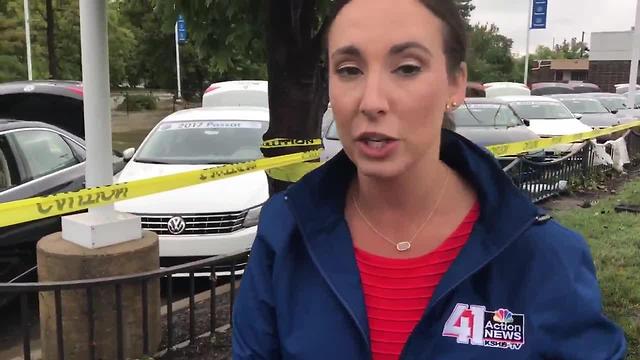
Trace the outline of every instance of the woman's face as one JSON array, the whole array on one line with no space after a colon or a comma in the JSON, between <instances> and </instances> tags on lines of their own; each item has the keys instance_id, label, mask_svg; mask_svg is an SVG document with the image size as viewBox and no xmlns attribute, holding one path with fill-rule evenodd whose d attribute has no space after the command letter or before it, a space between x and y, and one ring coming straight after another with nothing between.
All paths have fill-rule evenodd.
<instances>
[{"instance_id":1,"label":"woman's face","mask_svg":"<svg viewBox=\"0 0 640 360\"><path fill-rule=\"evenodd\" d=\"M345 151L363 175L384 178L392 178L402 174L416 165L437 161L439 156L440 134L445 108L450 103L463 103L466 84L466 68L462 64L460 74L454 74L455 80L448 76L443 44L443 23L429 10L417 0L351 0L338 14L330 30L328 37L330 99L338 130Z\"/></svg>"}]
</instances>

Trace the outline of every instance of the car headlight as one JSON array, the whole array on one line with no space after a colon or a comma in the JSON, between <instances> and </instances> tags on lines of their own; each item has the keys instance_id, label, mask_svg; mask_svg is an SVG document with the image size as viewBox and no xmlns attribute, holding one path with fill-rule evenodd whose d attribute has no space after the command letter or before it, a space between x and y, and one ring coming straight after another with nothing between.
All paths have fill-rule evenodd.
<instances>
[{"instance_id":1,"label":"car headlight","mask_svg":"<svg viewBox=\"0 0 640 360\"><path fill-rule=\"evenodd\" d=\"M262 207L262 205L259 205L259 206L249 209L245 218L243 225L243 227L247 228L258 225L260 215Z\"/></svg>"}]
</instances>

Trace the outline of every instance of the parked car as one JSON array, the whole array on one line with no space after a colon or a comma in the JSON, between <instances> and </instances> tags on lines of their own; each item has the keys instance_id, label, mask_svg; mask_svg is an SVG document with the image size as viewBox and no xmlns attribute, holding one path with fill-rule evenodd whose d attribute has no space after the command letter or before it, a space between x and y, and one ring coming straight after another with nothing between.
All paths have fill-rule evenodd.
<instances>
[{"instance_id":1,"label":"parked car","mask_svg":"<svg viewBox=\"0 0 640 360\"><path fill-rule=\"evenodd\" d=\"M494 98L500 96L516 96L520 95L527 96L531 94L531 91L525 84L512 82L493 82L489 83L484 84L486 96L488 98Z\"/></svg>"},{"instance_id":2,"label":"parked car","mask_svg":"<svg viewBox=\"0 0 640 360\"><path fill-rule=\"evenodd\" d=\"M497 98L508 103L518 116L529 121L529 129L542 137L560 136L591 131L591 128L574 117L570 110L564 104L558 100L553 98L541 96L510 96Z\"/></svg>"},{"instance_id":3,"label":"parked car","mask_svg":"<svg viewBox=\"0 0 640 360\"><path fill-rule=\"evenodd\" d=\"M637 90L635 95L634 108L636 109L640 109L640 90ZM627 92L621 95L626 99L630 98L629 97L629 92ZM628 101L627 99L626 104ZM630 104L629 105L630 107Z\"/></svg>"},{"instance_id":4,"label":"parked car","mask_svg":"<svg viewBox=\"0 0 640 360\"><path fill-rule=\"evenodd\" d=\"M617 94L622 94L627 93L630 89L628 82L623 84L616 84L614 85ZM636 84L636 89L640 90L640 85Z\"/></svg>"},{"instance_id":5,"label":"parked car","mask_svg":"<svg viewBox=\"0 0 640 360\"><path fill-rule=\"evenodd\" d=\"M154 231L159 235L160 260L161 266L169 266L207 257L250 249L255 237L262 204L267 200L269 195L267 177L263 170L224 179L115 203L116 210L140 215L143 229ZM253 160L262 158L260 147L269 123L268 109L264 107L207 107L190 109L176 112L161 120L147 136L138 150L128 149L123 152L128 163L118 177L119 182L129 181Z\"/></svg>"},{"instance_id":6,"label":"parked car","mask_svg":"<svg viewBox=\"0 0 640 360\"><path fill-rule=\"evenodd\" d=\"M573 87L565 83L555 82L543 82L539 83L535 83L531 85L531 95L542 96L550 95L555 94L566 94L575 93Z\"/></svg>"},{"instance_id":7,"label":"parked car","mask_svg":"<svg viewBox=\"0 0 640 360\"><path fill-rule=\"evenodd\" d=\"M570 81L569 80L568 85L572 87L575 93L601 92L602 91L600 87L596 84L579 81Z\"/></svg>"},{"instance_id":8,"label":"parked car","mask_svg":"<svg viewBox=\"0 0 640 360\"><path fill-rule=\"evenodd\" d=\"M630 109L627 105L627 98L619 94L607 93L585 93L584 95L594 98L601 102L604 107L608 109L611 113L615 115L624 123L630 122L640 118L640 109Z\"/></svg>"},{"instance_id":9,"label":"parked car","mask_svg":"<svg viewBox=\"0 0 640 360\"><path fill-rule=\"evenodd\" d=\"M333 157L337 154L342 150L342 145L340 141L335 120L334 119L332 108L329 105L329 107L323 116L322 123L322 138L323 142L324 150L321 155L321 162L327 161Z\"/></svg>"},{"instance_id":10,"label":"parked car","mask_svg":"<svg viewBox=\"0 0 640 360\"><path fill-rule=\"evenodd\" d=\"M73 191L84 188L84 168L86 156L85 144L82 138L53 125L40 122L2 119L0 123L0 203L69 191ZM61 230L60 217L53 217L0 228L0 282L20 281L32 274L29 270L35 268L35 248L37 241L44 236ZM124 165L122 157L114 155L114 173L120 171Z\"/></svg>"},{"instance_id":11,"label":"parked car","mask_svg":"<svg viewBox=\"0 0 640 360\"><path fill-rule=\"evenodd\" d=\"M462 105L452 113L453 121L456 127L455 131L477 144L481 146L487 146L522 141L539 139L539 136L529 129L525 124L514 112L507 103L495 99L467 98L464 104Z\"/></svg>"},{"instance_id":12,"label":"parked car","mask_svg":"<svg viewBox=\"0 0 640 360\"><path fill-rule=\"evenodd\" d=\"M9 119L19 119L29 121L43 121L48 124L56 126L84 138L83 93L82 83L75 81L41 80L35 81L23 81L4 83L0 84L0 118Z\"/></svg>"},{"instance_id":13,"label":"parked car","mask_svg":"<svg viewBox=\"0 0 640 360\"><path fill-rule=\"evenodd\" d=\"M605 128L621 124L622 122L619 118L612 114L603 106L601 102L596 99L580 94L564 94L560 95L551 95L551 97L561 101L573 114L577 119L595 129Z\"/></svg>"},{"instance_id":14,"label":"parked car","mask_svg":"<svg viewBox=\"0 0 640 360\"><path fill-rule=\"evenodd\" d=\"M268 82L260 80L241 80L239 81L232 81L213 83L207 88L203 96L202 107L225 106L246 106L269 107L268 100Z\"/></svg>"}]
</instances>

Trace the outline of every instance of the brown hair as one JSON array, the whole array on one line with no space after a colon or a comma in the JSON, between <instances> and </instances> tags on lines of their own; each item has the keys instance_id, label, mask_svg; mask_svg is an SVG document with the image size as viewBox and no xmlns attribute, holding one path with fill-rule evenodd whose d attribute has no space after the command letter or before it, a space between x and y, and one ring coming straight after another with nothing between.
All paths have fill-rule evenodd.
<instances>
[{"instance_id":1,"label":"brown hair","mask_svg":"<svg viewBox=\"0 0 640 360\"><path fill-rule=\"evenodd\" d=\"M460 69L460 65L465 61L467 48L466 28L465 23L456 4L453 0L416 0L422 4L443 22L443 36L444 52L447 63L447 69L449 77L452 78L456 75ZM334 0L333 7L324 25L327 35L332 24L338 14L351 0ZM445 113L443 127L448 129L453 130L455 127L448 113Z\"/></svg>"}]
</instances>

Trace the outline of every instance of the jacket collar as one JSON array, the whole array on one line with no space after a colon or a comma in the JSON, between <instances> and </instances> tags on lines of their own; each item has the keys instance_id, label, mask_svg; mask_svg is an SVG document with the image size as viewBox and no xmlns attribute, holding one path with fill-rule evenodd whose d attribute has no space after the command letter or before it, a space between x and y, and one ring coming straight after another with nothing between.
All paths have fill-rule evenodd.
<instances>
[{"instance_id":1,"label":"jacket collar","mask_svg":"<svg viewBox=\"0 0 640 360\"><path fill-rule=\"evenodd\" d=\"M347 189L356 172L355 166L344 153L344 151L288 189L286 196L299 227L310 255L320 272L357 324L366 343L369 339L367 318L358 269L355 260L353 245L344 215ZM480 216L468 241L437 287L429 307L434 305L461 282L488 263L535 220L538 210L513 184L508 176L500 169L492 155L461 136L447 130L442 131L441 159L461 175L475 187L480 205Z\"/></svg>"}]
</instances>

